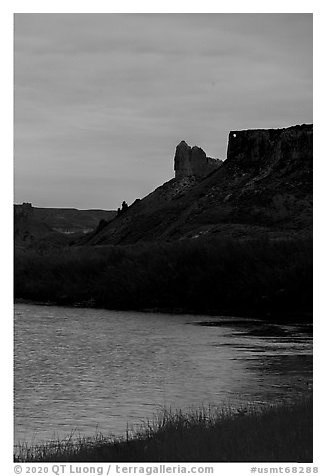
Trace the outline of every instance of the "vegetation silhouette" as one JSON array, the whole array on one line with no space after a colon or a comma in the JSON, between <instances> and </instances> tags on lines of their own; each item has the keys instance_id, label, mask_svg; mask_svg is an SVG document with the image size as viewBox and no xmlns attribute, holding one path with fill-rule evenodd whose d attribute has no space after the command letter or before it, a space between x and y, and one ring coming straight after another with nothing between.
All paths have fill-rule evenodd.
<instances>
[{"instance_id":1,"label":"vegetation silhouette","mask_svg":"<svg viewBox=\"0 0 326 476\"><path fill-rule=\"evenodd\" d=\"M111 309L167 311L247 316L254 315L267 318L310 320L312 312L312 240L245 240L241 241L198 238L168 243L142 243L128 246L66 247L59 249L17 249L15 253L15 277L14 282L15 298L65 305L75 305L92 306Z\"/></svg>"},{"instance_id":2,"label":"vegetation silhouette","mask_svg":"<svg viewBox=\"0 0 326 476\"><path fill-rule=\"evenodd\" d=\"M120 209L120 206L117 210L117 215L119 216L125 212L126 212L129 207L126 201L123 201Z\"/></svg>"},{"instance_id":3,"label":"vegetation silhouette","mask_svg":"<svg viewBox=\"0 0 326 476\"><path fill-rule=\"evenodd\" d=\"M100 434L92 438L71 438L36 446L22 445L16 449L14 460L18 462L133 462L205 462L300 462L311 463L313 459L313 439L312 396L308 395L291 404L286 402L276 405L268 405L262 408L257 405L249 405L247 409L241 408L238 413L226 408L215 411L209 408L203 408L189 412L172 411L164 411L149 421L137 432L128 432L125 439L104 436Z\"/></svg>"}]
</instances>

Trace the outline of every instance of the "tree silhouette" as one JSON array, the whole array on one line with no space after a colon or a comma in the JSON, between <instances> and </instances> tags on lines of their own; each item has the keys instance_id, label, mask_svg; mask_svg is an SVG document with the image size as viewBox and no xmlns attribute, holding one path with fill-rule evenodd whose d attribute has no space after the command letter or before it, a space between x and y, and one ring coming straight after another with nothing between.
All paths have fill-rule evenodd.
<instances>
[{"instance_id":1,"label":"tree silhouette","mask_svg":"<svg viewBox=\"0 0 326 476\"><path fill-rule=\"evenodd\" d=\"M123 201L122 204L121 208L119 207L117 211L118 216L119 216L126 211L129 207L126 201Z\"/></svg>"},{"instance_id":2,"label":"tree silhouette","mask_svg":"<svg viewBox=\"0 0 326 476\"><path fill-rule=\"evenodd\" d=\"M128 209L128 205L126 201L123 201L122 204L121 211L124 212Z\"/></svg>"}]
</instances>

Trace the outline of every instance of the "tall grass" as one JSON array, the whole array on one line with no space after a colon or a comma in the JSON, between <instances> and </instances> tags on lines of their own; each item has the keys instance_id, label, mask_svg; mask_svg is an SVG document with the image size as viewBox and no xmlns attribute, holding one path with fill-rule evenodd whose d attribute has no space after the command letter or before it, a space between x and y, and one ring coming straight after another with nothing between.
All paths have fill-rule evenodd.
<instances>
[{"instance_id":1,"label":"tall grass","mask_svg":"<svg viewBox=\"0 0 326 476\"><path fill-rule=\"evenodd\" d=\"M261 407L250 406L237 412L232 412L228 409L216 411L204 409L188 413L178 412L164 412L132 436L124 439L107 438L99 434L93 438L80 438L76 441L70 439L32 447L23 445L18 448L14 457L15 461L42 462L76 461L81 462L100 461L141 462L250 462L313 462L313 441L312 396L298 400L295 404L284 403L277 406Z\"/></svg>"},{"instance_id":2,"label":"tall grass","mask_svg":"<svg viewBox=\"0 0 326 476\"><path fill-rule=\"evenodd\" d=\"M193 312L246 314L258 313L262 316L309 314L312 309L312 240L261 241L255 240L240 241L203 239L169 243L152 243L129 246L77 247L41 251L17 249L15 255L15 297L36 301L48 301L60 304L81 304L113 309L154 309Z\"/></svg>"}]
</instances>

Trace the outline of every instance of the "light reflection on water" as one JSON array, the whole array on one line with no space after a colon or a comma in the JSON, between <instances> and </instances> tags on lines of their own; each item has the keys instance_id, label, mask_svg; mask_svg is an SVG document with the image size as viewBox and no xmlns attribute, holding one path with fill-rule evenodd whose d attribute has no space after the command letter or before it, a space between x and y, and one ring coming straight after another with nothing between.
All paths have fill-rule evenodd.
<instances>
[{"instance_id":1,"label":"light reflection on water","mask_svg":"<svg viewBox=\"0 0 326 476\"><path fill-rule=\"evenodd\" d=\"M236 404L240 401L268 402L296 396L311 386L312 372L312 341L307 329L296 326L272 326L272 331L264 332L265 326L258 321L249 322L231 318L220 318L185 315L173 315L56 307L16 304L15 309L15 442L38 442L67 436L73 431L82 435L93 436L97 433L124 435L127 425L138 424L150 417L162 407L187 409L204 405ZM206 321L222 324L217 326L195 325Z\"/></svg>"}]
</instances>

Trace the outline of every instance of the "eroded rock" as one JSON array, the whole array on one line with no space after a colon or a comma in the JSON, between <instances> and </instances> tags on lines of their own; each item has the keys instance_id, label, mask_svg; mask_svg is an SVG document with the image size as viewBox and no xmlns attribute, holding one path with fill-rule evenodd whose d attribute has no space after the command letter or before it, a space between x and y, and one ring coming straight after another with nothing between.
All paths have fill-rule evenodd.
<instances>
[{"instance_id":1,"label":"eroded rock","mask_svg":"<svg viewBox=\"0 0 326 476\"><path fill-rule=\"evenodd\" d=\"M185 141L181 141L176 148L174 162L175 178L180 179L192 176L199 178L207 176L212 171L220 166L223 162L220 160L207 157L205 152L198 146L190 147Z\"/></svg>"}]
</instances>

